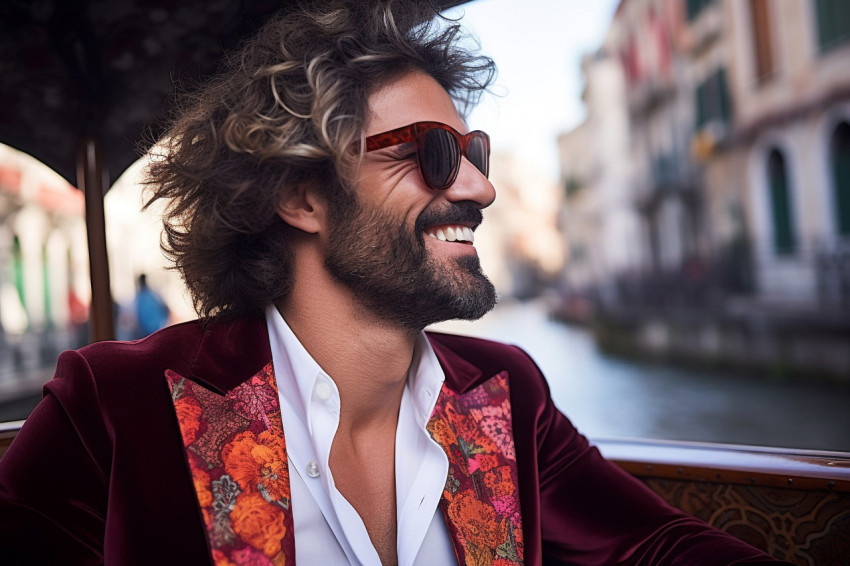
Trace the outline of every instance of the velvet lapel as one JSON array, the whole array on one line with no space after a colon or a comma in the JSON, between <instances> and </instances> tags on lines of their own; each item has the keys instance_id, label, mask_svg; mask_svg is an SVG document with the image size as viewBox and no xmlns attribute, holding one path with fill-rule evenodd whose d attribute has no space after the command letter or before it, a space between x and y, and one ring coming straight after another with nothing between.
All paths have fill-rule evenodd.
<instances>
[{"instance_id":1,"label":"velvet lapel","mask_svg":"<svg viewBox=\"0 0 850 566\"><path fill-rule=\"evenodd\" d=\"M505 566L523 563L523 539L516 459L514 445L508 374L504 371L483 382L468 388L480 380L480 373L472 364L433 344L447 377L427 427L433 439L444 448L449 460L449 470L441 505L460 565L468 566Z\"/></svg>"},{"instance_id":2,"label":"velvet lapel","mask_svg":"<svg viewBox=\"0 0 850 566\"><path fill-rule=\"evenodd\" d=\"M295 565L294 537L287 458L277 390L265 326L252 322L219 323L211 330L207 330L193 362L190 379L172 370L165 371L182 437L188 466L191 473L213 561L217 565L234 564ZM257 367L259 359L266 363L252 375L244 376L245 367ZM241 367L234 359L240 352L244 355Z\"/></svg>"}]
</instances>

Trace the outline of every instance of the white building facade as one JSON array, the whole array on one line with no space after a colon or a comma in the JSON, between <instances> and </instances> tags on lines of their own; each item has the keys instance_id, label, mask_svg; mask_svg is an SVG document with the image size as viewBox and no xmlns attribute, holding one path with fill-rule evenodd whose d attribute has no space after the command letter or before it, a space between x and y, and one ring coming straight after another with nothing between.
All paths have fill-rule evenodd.
<instances>
[{"instance_id":1,"label":"white building facade","mask_svg":"<svg viewBox=\"0 0 850 566\"><path fill-rule=\"evenodd\" d=\"M850 301L850 274L839 272L850 268L848 257L850 238L850 183L847 170L850 162L850 4L837 0L785 0L737 2L724 1L730 41L731 91L735 106L734 128L728 150L735 158L726 157L720 152L708 159L708 166L729 167L732 180L740 189L740 204L745 210L753 248L756 290L760 300L770 304L805 309L828 309ZM722 190L715 182L710 189Z\"/></svg>"},{"instance_id":2,"label":"white building facade","mask_svg":"<svg viewBox=\"0 0 850 566\"><path fill-rule=\"evenodd\" d=\"M577 283L605 288L617 279L628 287L629 279L644 281L636 287L661 289L657 300L668 301L686 286L704 289L718 301L743 297L757 308L812 312L850 306L850 134L850 3L843 0L622 0L600 52L584 61L588 118L580 127L560 138L563 183L587 188L569 195L563 221L573 250L591 250L589 254L572 254L568 270ZM641 302L653 299L639 292ZM694 297L682 295L686 304Z\"/></svg>"}]
</instances>

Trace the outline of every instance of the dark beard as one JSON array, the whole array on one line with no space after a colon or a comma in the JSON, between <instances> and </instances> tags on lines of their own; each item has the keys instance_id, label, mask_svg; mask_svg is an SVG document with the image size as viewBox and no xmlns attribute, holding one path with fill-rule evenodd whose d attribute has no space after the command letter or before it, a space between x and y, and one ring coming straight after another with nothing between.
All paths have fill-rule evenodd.
<instances>
[{"instance_id":1,"label":"dark beard","mask_svg":"<svg viewBox=\"0 0 850 566\"><path fill-rule=\"evenodd\" d=\"M363 207L353 196L331 204L330 213L331 229L329 249L325 264L332 275L351 289L360 303L379 316L413 331L418 331L433 323L454 319L476 320L491 310L496 302L496 289L482 271L478 256L468 255L449 259L447 265L437 261L426 250L423 228L440 224L451 224L466 220L480 222L481 212L469 204L453 204L449 209L438 212L424 211L417 220L412 233L403 222L383 210Z\"/></svg>"}]
</instances>

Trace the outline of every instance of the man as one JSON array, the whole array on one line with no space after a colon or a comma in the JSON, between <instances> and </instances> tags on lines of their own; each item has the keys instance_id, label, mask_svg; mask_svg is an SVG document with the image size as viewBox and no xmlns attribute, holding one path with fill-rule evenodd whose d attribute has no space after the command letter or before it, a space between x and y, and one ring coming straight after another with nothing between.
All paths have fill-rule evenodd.
<instances>
[{"instance_id":1,"label":"man","mask_svg":"<svg viewBox=\"0 0 850 566\"><path fill-rule=\"evenodd\" d=\"M543 377L532 361L516 348L480 340L421 332L436 320L479 317L494 306L496 292L479 267L472 236L495 193L488 179L489 141L485 133L470 132L456 109L490 83L492 62L461 49L457 26L438 25L419 2L333 2L271 22L230 64L230 68L183 109L150 173L154 199L170 199L165 242L204 319L168 328L137 342L98 344L63 354L45 396L0 465L0 530L4 551L22 562L136 564L543 564L751 564L772 562L764 554L665 505L642 485L603 459L553 406Z\"/></svg>"}]
</instances>

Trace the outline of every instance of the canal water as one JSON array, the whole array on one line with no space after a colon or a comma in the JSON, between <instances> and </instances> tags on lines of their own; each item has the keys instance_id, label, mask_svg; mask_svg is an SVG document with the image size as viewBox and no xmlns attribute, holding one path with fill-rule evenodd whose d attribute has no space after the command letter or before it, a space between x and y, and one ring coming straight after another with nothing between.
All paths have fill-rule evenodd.
<instances>
[{"instance_id":1,"label":"canal water","mask_svg":"<svg viewBox=\"0 0 850 566\"><path fill-rule=\"evenodd\" d=\"M547 377L555 404L570 418L577 428L592 439L613 438L650 438L826 450L850 451L850 387L836 384L772 380L764 375L728 375L629 360L604 355L595 346L592 336L586 328L565 325L550 319L541 303L507 303L502 304L479 321L442 323L433 329L494 339L519 345L533 357Z\"/></svg>"}]
</instances>

